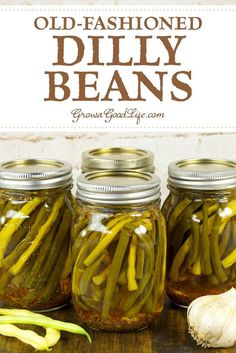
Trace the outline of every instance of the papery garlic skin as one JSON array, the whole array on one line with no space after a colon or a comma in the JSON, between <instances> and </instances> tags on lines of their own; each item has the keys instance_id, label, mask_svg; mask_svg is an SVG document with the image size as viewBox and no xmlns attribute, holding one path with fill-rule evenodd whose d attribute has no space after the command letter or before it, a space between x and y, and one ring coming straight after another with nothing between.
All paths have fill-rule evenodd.
<instances>
[{"instance_id":1,"label":"papery garlic skin","mask_svg":"<svg viewBox=\"0 0 236 353\"><path fill-rule=\"evenodd\" d=\"M233 288L223 294L215 295L209 295L200 297L194 300L189 306L187 312L187 319L189 332L199 345L204 347L221 348L230 347L236 344L236 290Z\"/></svg>"}]
</instances>

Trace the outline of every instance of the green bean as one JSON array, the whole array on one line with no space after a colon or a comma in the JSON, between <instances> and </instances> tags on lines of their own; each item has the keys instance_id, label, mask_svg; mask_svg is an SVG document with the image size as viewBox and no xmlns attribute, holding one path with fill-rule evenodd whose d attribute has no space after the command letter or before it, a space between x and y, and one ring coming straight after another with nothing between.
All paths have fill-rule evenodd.
<instances>
[{"instance_id":1,"label":"green bean","mask_svg":"<svg viewBox=\"0 0 236 353\"><path fill-rule=\"evenodd\" d=\"M6 268L10 268L5 266L5 264L8 262L4 260L12 253L16 247L16 246L20 244L21 241L24 241L29 229L31 229L31 228L35 221L36 217L38 213L38 209L37 209L32 212L32 213L24 222L18 229L14 234L6 250L4 259L3 260L3 266Z\"/></svg>"},{"instance_id":2,"label":"green bean","mask_svg":"<svg viewBox=\"0 0 236 353\"><path fill-rule=\"evenodd\" d=\"M40 248L31 270L29 274L25 280L25 285L29 288L34 288L35 285L40 286L42 285L42 283L46 282L47 278L44 277L43 273L43 269L46 265L47 261L50 261L50 249L58 226L61 219L61 217L58 217L58 218L48 233ZM56 254L53 255L56 257Z\"/></svg>"},{"instance_id":3,"label":"green bean","mask_svg":"<svg viewBox=\"0 0 236 353\"><path fill-rule=\"evenodd\" d=\"M232 228L233 242L233 247L236 247L236 218L235 216L232 220Z\"/></svg>"},{"instance_id":4,"label":"green bean","mask_svg":"<svg viewBox=\"0 0 236 353\"><path fill-rule=\"evenodd\" d=\"M74 225L71 230L71 237L73 242L73 244L76 239L76 237L84 228L88 226L89 222L89 218L88 217L84 217L77 222L78 223L74 222Z\"/></svg>"},{"instance_id":5,"label":"green bean","mask_svg":"<svg viewBox=\"0 0 236 353\"><path fill-rule=\"evenodd\" d=\"M64 244L58 256L56 263L45 287L41 289L41 294L39 295L40 301L41 302L47 302L56 291L57 288L60 284L60 278L63 268L65 262L65 258L68 250L69 240L69 238Z\"/></svg>"},{"instance_id":6,"label":"green bean","mask_svg":"<svg viewBox=\"0 0 236 353\"><path fill-rule=\"evenodd\" d=\"M141 226L141 225L147 229L145 230L153 231L152 228L152 223L150 219L144 218L140 218L139 220L135 220L132 222L131 222L124 227L127 231L133 232Z\"/></svg>"},{"instance_id":7,"label":"green bean","mask_svg":"<svg viewBox=\"0 0 236 353\"><path fill-rule=\"evenodd\" d=\"M91 296L90 297L86 296L81 296L84 304L85 302L87 307L86 312L89 309L94 311L95 310L99 310L99 312L101 311L102 307L102 303L104 296L104 288L100 288L98 285L96 289L95 286L92 282L90 288L91 292Z\"/></svg>"},{"instance_id":8,"label":"green bean","mask_svg":"<svg viewBox=\"0 0 236 353\"><path fill-rule=\"evenodd\" d=\"M27 248L33 239L34 239L35 235L42 225L47 215L47 208L43 205L38 213L38 214L31 228L28 232L24 240L20 243L18 245L10 254L3 259L3 266L7 269L8 269L14 264Z\"/></svg>"},{"instance_id":9,"label":"green bean","mask_svg":"<svg viewBox=\"0 0 236 353\"><path fill-rule=\"evenodd\" d=\"M14 217L19 210L22 204L14 202L14 200L10 199L7 201L6 201L4 206L2 209L1 221L0 230L4 229L3 228L10 219L14 218Z\"/></svg>"},{"instance_id":10,"label":"green bean","mask_svg":"<svg viewBox=\"0 0 236 353\"><path fill-rule=\"evenodd\" d=\"M208 207L207 211L207 213L208 211L207 216L210 217L214 215L215 215L219 208L219 204L215 203L217 204L213 204L212 206ZM197 218L199 221L203 221L204 217L203 212L203 210L199 210L201 211L196 212L194 216L196 220Z\"/></svg>"},{"instance_id":11,"label":"green bean","mask_svg":"<svg viewBox=\"0 0 236 353\"><path fill-rule=\"evenodd\" d=\"M181 200L175 207L169 218L168 223L167 230L168 228L168 232L170 235L173 231L176 225L176 222L178 218L184 211L188 205L192 202L190 199L185 198Z\"/></svg>"},{"instance_id":12,"label":"green bean","mask_svg":"<svg viewBox=\"0 0 236 353\"><path fill-rule=\"evenodd\" d=\"M148 288L145 294L144 292L142 296L127 312L126 315L129 318L131 318L135 316L142 308L147 301L150 296L152 292L155 280L155 279L153 276L152 278L148 285Z\"/></svg>"},{"instance_id":13,"label":"green bean","mask_svg":"<svg viewBox=\"0 0 236 353\"><path fill-rule=\"evenodd\" d=\"M126 218L127 218L127 214L117 214L115 217L110 220L109 221L106 226L107 231L108 230L111 230L115 225Z\"/></svg>"},{"instance_id":14,"label":"green bean","mask_svg":"<svg viewBox=\"0 0 236 353\"><path fill-rule=\"evenodd\" d=\"M20 208L20 204L15 204L12 199L8 199L10 200L6 201L5 206L2 211L1 221L1 225L0 230L4 229L3 228L10 219L12 219L15 214L19 209Z\"/></svg>"},{"instance_id":15,"label":"green bean","mask_svg":"<svg viewBox=\"0 0 236 353\"><path fill-rule=\"evenodd\" d=\"M115 225L111 230L98 244L93 250L89 256L84 260L84 264L87 266L91 265L96 259L109 245L114 239L116 236L125 225L132 221L132 217L128 217L123 219L117 223Z\"/></svg>"},{"instance_id":16,"label":"green bean","mask_svg":"<svg viewBox=\"0 0 236 353\"><path fill-rule=\"evenodd\" d=\"M37 303L41 304L46 302L49 301L50 297L56 292L56 290L60 283L60 277L63 267L68 246L68 244L65 244L65 245L61 250L59 255L58 256L56 264L52 270L48 279L45 283L41 281L40 280L38 284L31 285L32 289L30 289L24 298L24 300L27 304L28 307L33 301L36 306L36 302L35 298L37 298ZM26 287L29 287L28 283Z\"/></svg>"},{"instance_id":17,"label":"green bean","mask_svg":"<svg viewBox=\"0 0 236 353\"><path fill-rule=\"evenodd\" d=\"M1 208L0 213L0 231L1 231L6 221L6 215L5 210L8 203L8 201L7 200L3 200L2 198L0 205Z\"/></svg>"},{"instance_id":18,"label":"green bean","mask_svg":"<svg viewBox=\"0 0 236 353\"><path fill-rule=\"evenodd\" d=\"M182 265L184 261L186 256L190 250L192 242L192 236L189 236L185 242L183 244L175 256L174 260L173 260L169 274L169 277L174 281L178 281L179 277L179 272Z\"/></svg>"},{"instance_id":19,"label":"green bean","mask_svg":"<svg viewBox=\"0 0 236 353\"><path fill-rule=\"evenodd\" d=\"M84 306L84 310L87 311L97 311L98 309L98 303L93 299L91 297L85 296L80 295L80 302L82 302L82 306Z\"/></svg>"},{"instance_id":20,"label":"green bean","mask_svg":"<svg viewBox=\"0 0 236 353\"><path fill-rule=\"evenodd\" d=\"M15 217L11 219L7 222L5 228L4 226L0 232L0 240L1 238L0 247L0 265L2 268L4 255L12 236L21 224L26 220L26 216L30 215L39 204L42 203L42 199L37 197L36 197L30 201L21 208L17 214L17 217Z\"/></svg>"},{"instance_id":21,"label":"green bean","mask_svg":"<svg viewBox=\"0 0 236 353\"><path fill-rule=\"evenodd\" d=\"M146 235L141 238L143 247L145 251L145 257L147 261L146 261L144 270L144 274L143 278L139 281L139 285L137 290L130 294L122 305L122 310L126 312L132 307L134 303L143 292L147 285L151 277L152 277L154 264L154 250L150 235Z\"/></svg>"},{"instance_id":22,"label":"green bean","mask_svg":"<svg viewBox=\"0 0 236 353\"><path fill-rule=\"evenodd\" d=\"M27 317L32 316L32 318L38 317L45 318L45 316L41 314L35 313L28 310L20 309L5 309L1 308L0 311L0 315L21 316L19 317L29 316ZM46 332L46 334L44 337L47 343L50 347L54 345L59 341L60 337L60 332L61 331L50 328L45 328ZM32 331L30 331L30 335ZM3 325L2 323L1 328Z\"/></svg>"},{"instance_id":23,"label":"green bean","mask_svg":"<svg viewBox=\"0 0 236 353\"><path fill-rule=\"evenodd\" d=\"M127 285L128 280L127 279L127 260L126 258L123 262L119 276L117 282L119 285L123 286Z\"/></svg>"},{"instance_id":24,"label":"green bean","mask_svg":"<svg viewBox=\"0 0 236 353\"><path fill-rule=\"evenodd\" d=\"M100 234L99 232L93 232L89 235L88 235L86 243L81 247L79 253L78 252L76 259L75 256L75 251L74 254L74 258L73 255L73 250L72 253L72 264L76 262L77 263L77 267L80 268L91 250L91 248L95 247L99 242L99 238ZM82 243L81 239L80 240Z\"/></svg>"},{"instance_id":25,"label":"green bean","mask_svg":"<svg viewBox=\"0 0 236 353\"><path fill-rule=\"evenodd\" d=\"M18 275L14 276L12 274L12 278L11 285L17 286L19 288L25 288L25 282L27 277L30 276L33 265L34 264L35 256L32 256L26 264L22 270Z\"/></svg>"},{"instance_id":26,"label":"green bean","mask_svg":"<svg viewBox=\"0 0 236 353\"><path fill-rule=\"evenodd\" d=\"M0 324L27 324L46 327L69 332L79 334L85 335L88 339L90 342L91 340L89 334L81 327L75 324L67 322L64 322L45 317L44 318L40 317L24 316L0 316Z\"/></svg>"},{"instance_id":27,"label":"green bean","mask_svg":"<svg viewBox=\"0 0 236 353\"><path fill-rule=\"evenodd\" d=\"M150 313L154 311L155 313L155 308L153 311L153 296L151 292L150 294L146 300L146 301L143 307L145 312L148 313ZM153 291L154 293L154 290Z\"/></svg>"},{"instance_id":28,"label":"green bean","mask_svg":"<svg viewBox=\"0 0 236 353\"><path fill-rule=\"evenodd\" d=\"M76 238L74 240L72 239L73 248L72 249L72 263L75 263L78 253L81 251L82 245L81 239L82 237L86 237L88 240L89 235L93 233L93 232L88 229L88 225L78 233Z\"/></svg>"},{"instance_id":29,"label":"green bean","mask_svg":"<svg viewBox=\"0 0 236 353\"><path fill-rule=\"evenodd\" d=\"M11 281L13 276L7 271L2 271L1 275L0 288L0 293L3 293L4 295L4 292Z\"/></svg>"},{"instance_id":30,"label":"green bean","mask_svg":"<svg viewBox=\"0 0 236 353\"><path fill-rule=\"evenodd\" d=\"M126 290L123 286L123 288L118 285L117 285L115 290L113 298L111 304L111 310L114 309L112 310L116 311L118 307L119 309L120 303L124 295L124 293Z\"/></svg>"},{"instance_id":31,"label":"green bean","mask_svg":"<svg viewBox=\"0 0 236 353\"><path fill-rule=\"evenodd\" d=\"M105 282L106 281L111 268L111 264L108 264L102 271L92 278L93 283L98 286Z\"/></svg>"},{"instance_id":32,"label":"green bean","mask_svg":"<svg viewBox=\"0 0 236 353\"><path fill-rule=\"evenodd\" d=\"M7 203L7 200L0 199L0 213L1 217L2 217L5 207Z\"/></svg>"},{"instance_id":33,"label":"green bean","mask_svg":"<svg viewBox=\"0 0 236 353\"><path fill-rule=\"evenodd\" d=\"M82 296L79 297L74 295L73 298L73 304L76 309L79 307L81 309L85 311L88 311L88 305L84 303L83 298ZM77 290L76 292L72 291L74 292L72 293L77 293ZM93 308L92 308L93 310L95 309ZM73 283L72 284L73 286Z\"/></svg>"},{"instance_id":34,"label":"green bean","mask_svg":"<svg viewBox=\"0 0 236 353\"><path fill-rule=\"evenodd\" d=\"M11 267L9 271L14 275L15 275L19 273L21 269L29 258L38 248L41 244L42 241L45 237L58 216L60 210L64 203L64 195L60 195L56 200L53 205L51 212L48 217L46 221L43 225L39 230L29 247L25 251L20 257L16 263Z\"/></svg>"},{"instance_id":35,"label":"green bean","mask_svg":"<svg viewBox=\"0 0 236 353\"><path fill-rule=\"evenodd\" d=\"M189 251L183 266L182 267L182 271L184 274L185 270L188 270L190 266L192 266L191 271L195 275L199 276L202 274L202 270L201 266L202 258L201 259L199 248L200 250L200 235L202 232L203 225L199 226L199 219L196 219L195 215L193 215L192 220L193 224L192 228L196 228L197 229L192 229L191 235L192 239L192 244ZM213 222L215 217L215 215L214 215L209 218L208 219L208 233L210 237ZM194 237L196 237L195 241ZM199 245L197 244L199 241Z\"/></svg>"},{"instance_id":36,"label":"green bean","mask_svg":"<svg viewBox=\"0 0 236 353\"><path fill-rule=\"evenodd\" d=\"M210 239L211 243L211 259L213 268L216 276L220 282L224 282L228 279L223 269L220 258L219 249L218 238L219 240L219 233L220 227L222 223L222 218L218 212L215 218L213 225L211 237Z\"/></svg>"},{"instance_id":37,"label":"green bean","mask_svg":"<svg viewBox=\"0 0 236 353\"><path fill-rule=\"evenodd\" d=\"M105 318L108 316L110 308L111 302L116 285L119 274L126 250L128 246L129 240L130 238L127 232L123 229L120 236L112 262L110 272L108 276L105 293L103 304L102 317Z\"/></svg>"},{"instance_id":38,"label":"green bean","mask_svg":"<svg viewBox=\"0 0 236 353\"><path fill-rule=\"evenodd\" d=\"M186 216L182 218L181 216L179 219L180 225L179 230L177 227L176 232L177 238L173 237L172 239L171 237L171 243L173 244L174 248L175 255L181 245L185 235L189 229L190 231L191 229L191 218L195 217L194 218L194 219L200 222L203 220L203 214L202 210L197 212L195 212L200 205L200 203L196 201L195 205L190 205L186 208L186 212L190 213L186 219ZM208 215L209 217L213 215L217 210L219 208L218 204L212 206L208 208ZM191 213L191 206L192 208L192 216ZM182 224L180 220L183 220ZM212 218L213 217L209 218L212 219Z\"/></svg>"},{"instance_id":39,"label":"green bean","mask_svg":"<svg viewBox=\"0 0 236 353\"><path fill-rule=\"evenodd\" d=\"M105 289L100 287L101 286L97 285L92 282L91 282L90 286L92 294L91 299L95 301L93 302L97 302L97 303L102 305L103 298L104 298Z\"/></svg>"},{"instance_id":40,"label":"green bean","mask_svg":"<svg viewBox=\"0 0 236 353\"><path fill-rule=\"evenodd\" d=\"M188 267L193 265L197 259L199 252L199 240L200 226L198 222L198 221L193 218L192 217L191 224L192 241L192 245L188 254L188 256L186 262L186 266Z\"/></svg>"},{"instance_id":41,"label":"green bean","mask_svg":"<svg viewBox=\"0 0 236 353\"><path fill-rule=\"evenodd\" d=\"M214 286L219 284L219 282L217 278L213 273L211 276L210 274L207 278L208 281L211 286Z\"/></svg>"},{"instance_id":42,"label":"green bean","mask_svg":"<svg viewBox=\"0 0 236 353\"><path fill-rule=\"evenodd\" d=\"M63 280L67 279L70 275L72 270L72 260L71 249L72 247L71 242L71 238L70 240L69 248L67 254L67 255L64 266L61 276L61 280Z\"/></svg>"},{"instance_id":43,"label":"green bean","mask_svg":"<svg viewBox=\"0 0 236 353\"><path fill-rule=\"evenodd\" d=\"M79 285L81 276L83 272L83 270L79 268L78 263L77 265L78 257L73 268L72 273L72 293L77 296L81 295L80 294L80 292Z\"/></svg>"},{"instance_id":44,"label":"green bean","mask_svg":"<svg viewBox=\"0 0 236 353\"><path fill-rule=\"evenodd\" d=\"M178 224L177 224L175 232L175 236L173 238L174 249L174 253L176 253L179 248L182 244L184 237L186 233L191 227L191 218L196 210L199 208L202 203L203 202L195 201L190 204L190 205L186 207L185 211L182 214Z\"/></svg>"},{"instance_id":45,"label":"green bean","mask_svg":"<svg viewBox=\"0 0 236 353\"><path fill-rule=\"evenodd\" d=\"M202 272L201 265L200 256L199 254L196 260L192 266L191 271L194 275L199 276L200 276Z\"/></svg>"},{"instance_id":46,"label":"green bean","mask_svg":"<svg viewBox=\"0 0 236 353\"><path fill-rule=\"evenodd\" d=\"M232 281L235 281L236 279L236 266L235 263L232 267L231 278Z\"/></svg>"},{"instance_id":47,"label":"green bean","mask_svg":"<svg viewBox=\"0 0 236 353\"><path fill-rule=\"evenodd\" d=\"M81 240L81 238L86 236L88 238L90 235L95 234L97 234L96 235L100 233L99 229L97 230L92 230L89 218L87 224L83 229L82 226L82 222L81 220L80 228L81 228L77 234L79 234L78 235L74 241L73 245L72 254L72 263L75 263L77 256L77 255L81 250L83 243ZM104 219L107 219L108 218L108 222L106 225L106 230L109 231L113 224L114 223L115 225L118 221L120 217L120 216L117 217L115 221L112 218L110 221L110 217L106 217L104 215ZM126 216L122 215L122 219L123 218Z\"/></svg>"},{"instance_id":48,"label":"green bean","mask_svg":"<svg viewBox=\"0 0 236 353\"><path fill-rule=\"evenodd\" d=\"M21 287L25 285L25 279L29 276L31 275L32 264L31 263L27 263L27 268L24 269L21 273L16 276L11 275L12 279L11 284L12 284L18 287ZM9 273L8 270L7 272Z\"/></svg>"},{"instance_id":49,"label":"green bean","mask_svg":"<svg viewBox=\"0 0 236 353\"><path fill-rule=\"evenodd\" d=\"M201 263L202 273L206 275L208 275L212 274L211 258L210 253L210 240L208 234L208 206L207 202L204 202L203 207L203 217L202 230L200 246L201 259Z\"/></svg>"},{"instance_id":50,"label":"green bean","mask_svg":"<svg viewBox=\"0 0 236 353\"><path fill-rule=\"evenodd\" d=\"M58 222L59 227L57 230L57 224L55 227L56 233L53 241L46 261L44 261L44 255L42 254L44 265L40 270L40 263L41 261L40 256L37 260L39 266L37 266L36 271L38 268L38 273L37 277L39 283L33 282L33 287L40 286L41 284L41 278L45 282L51 283L48 279L54 267L57 266L56 263L61 251L65 248L66 250L64 261L65 264L65 260L68 250L68 246L66 240L69 239L69 234L71 215L69 209L65 209L61 222L60 224L60 217L54 222L56 223ZM47 242L47 236L44 241ZM36 273L35 276L36 278Z\"/></svg>"},{"instance_id":51,"label":"green bean","mask_svg":"<svg viewBox=\"0 0 236 353\"><path fill-rule=\"evenodd\" d=\"M136 268L137 266L136 273L136 279L142 279L143 275L144 268L145 254L144 249L140 246L138 247L137 256L137 263Z\"/></svg>"},{"instance_id":52,"label":"green bean","mask_svg":"<svg viewBox=\"0 0 236 353\"><path fill-rule=\"evenodd\" d=\"M165 220L161 213L159 216L159 220L156 221L158 230L158 239L159 241L157 246L156 265L155 264L156 272L156 278L154 283L153 296L153 301L152 310L155 311L157 307L158 300L164 292L165 281L166 263L166 229Z\"/></svg>"},{"instance_id":53,"label":"green bean","mask_svg":"<svg viewBox=\"0 0 236 353\"><path fill-rule=\"evenodd\" d=\"M225 227L224 232L222 233L219 245L219 251L220 253L222 257L226 251L231 237L232 231L231 222L228 222Z\"/></svg>"},{"instance_id":54,"label":"green bean","mask_svg":"<svg viewBox=\"0 0 236 353\"><path fill-rule=\"evenodd\" d=\"M230 267L234 264L235 264L236 260L236 249L234 249L231 253L222 260L222 264L225 269L229 268Z\"/></svg>"},{"instance_id":55,"label":"green bean","mask_svg":"<svg viewBox=\"0 0 236 353\"><path fill-rule=\"evenodd\" d=\"M157 230L156 223L154 219L152 219L152 228L150 229L151 231L151 235L153 243L154 245L156 242L156 236Z\"/></svg>"},{"instance_id":56,"label":"green bean","mask_svg":"<svg viewBox=\"0 0 236 353\"><path fill-rule=\"evenodd\" d=\"M3 211L5 214L5 218L7 218L6 215L7 217L7 213L10 209L11 211L12 205L12 200L10 199L8 200L7 200L4 208Z\"/></svg>"},{"instance_id":57,"label":"green bean","mask_svg":"<svg viewBox=\"0 0 236 353\"><path fill-rule=\"evenodd\" d=\"M79 287L80 293L82 296L86 295L87 289L92 278L94 274L99 268L105 257L105 254L102 254L97 258L95 262L84 270L81 276Z\"/></svg>"}]
</instances>

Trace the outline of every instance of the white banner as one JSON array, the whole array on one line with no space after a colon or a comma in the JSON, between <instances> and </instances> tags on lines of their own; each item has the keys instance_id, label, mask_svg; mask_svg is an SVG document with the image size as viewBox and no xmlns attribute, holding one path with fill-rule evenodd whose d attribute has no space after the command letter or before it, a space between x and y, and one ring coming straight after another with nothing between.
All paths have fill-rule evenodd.
<instances>
[{"instance_id":1,"label":"white banner","mask_svg":"<svg viewBox=\"0 0 236 353\"><path fill-rule=\"evenodd\" d=\"M1 37L0 74L1 79L0 92L0 127L1 131L23 130L42 131L53 130L76 131L92 130L101 131L113 130L160 131L191 131L228 131L236 130L235 116L236 48L235 44L236 24L236 7L231 6L177 7L137 7L71 6L67 7L41 6L1 6L0 11L0 33Z\"/></svg>"}]
</instances>

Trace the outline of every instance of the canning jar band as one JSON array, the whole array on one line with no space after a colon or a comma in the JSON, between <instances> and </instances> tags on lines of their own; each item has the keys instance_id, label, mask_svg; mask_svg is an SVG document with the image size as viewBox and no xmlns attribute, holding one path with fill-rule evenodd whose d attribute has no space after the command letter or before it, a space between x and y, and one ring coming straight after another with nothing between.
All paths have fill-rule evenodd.
<instances>
[{"instance_id":1,"label":"canning jar band","mask_svg":"<svg viewBox=\"0 0 236 353\"><path fill-rule=\"evenodd\" d=\"M173 193L180 194L185 194L191 197L197 197L202 196L204 197L215 198L224 196L225 197L234 195L234 193L236 197L236 186L227 189L209 190L205 190L195 189L185 188L182 186L177 186L170 184L167 185L167 186L169 190Z\"/></svg>"},{"instance_id":2,"label":"canning jar band","mask_svg":"<svg viewBox=\"0 0 236 353\"><path fill-rule=\"evenodd\" d=\"M236 186L236 162L223 159L219 159L201 158L199 159L185 159L176 161L169 164L168 169L169 178L168 179L168 184L173 186L180 187L184 189L188 189L206 191L204 190L213 191L235 188Z\"/></svg>"},{"instance_id":3,"label":"canning jar band","mask_svg":"<svg viewBox=\"0 0 236 353\"><path fill-rule=\"evenodd\" d=\"M0 164L0 188L5 189L10 189L30 191L43 190L50 189L54 189L62 187L69 187L72 183L72 166L68 163L63 161L46 159L28 159L24 160L14 160L5 162Z\"/></svg>"},{"instance_id":4,"label":"canning jar band","mask_svg":"<svg viewBox=\"0 0 236 353\"><path fill-rule=\"evenodd\" d=\"M156 200L159 200L161 196L160 189L160 180L156 175L149 173L130 171L120 172L120 173L113 171L95 171L81 175L78 179L77 186L77 198L92 203L119 205L126 204L130 204L149 203Z\"/></svg>"}]
</instances>

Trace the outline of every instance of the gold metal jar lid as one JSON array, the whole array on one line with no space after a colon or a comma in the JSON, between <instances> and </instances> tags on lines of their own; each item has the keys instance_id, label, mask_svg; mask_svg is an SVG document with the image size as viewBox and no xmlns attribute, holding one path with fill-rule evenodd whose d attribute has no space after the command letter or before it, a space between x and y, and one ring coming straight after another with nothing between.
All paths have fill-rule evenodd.
<instances>
[{"instance_id":1,"label":"gold metal jar lid","mask_svg":"<svg viewBox=\"0 0 236 353\"><path fill-rule=\"evenodd\" d=\"M95 171L80 175L77 182L77 198L88 203L93 203L113 205L138 204L145 204L160 199L160 179L154 174L144 172L130 171L119 172L115 171Z\"/></svg>"},{"instance_id":2,"label":"gold metal jar lid","mask_svg":"<svg viewBox=\"0 0 236 353\"><path fill-rule=\"evenodd\" d=\"M168 182L169 186L180 187L185 189L202 190L220 190L234 188L236 187L236 162L228 160L220 159L186 159L173 162L169 165L168 170L169 175Z\"/></svg>"},{"instance_id":3,"label":"gold metal jar lid","mask_svg":"<svg viewBox=\"0 0 236 353\"><path fill-rule=\"evenodd\" d=\"M0 188L8 189L25 190L39 190L70 186L72 183L72 166L68 163L63 161L47 159L24 159L20 160L15 160L4 162L0 165Z\"/></svg>"},{"instance_id":4,"label":"gold metal jar lid","mask_svg":"<svg viewBox=\"0 0 236 353\"><path fill-rule=\"evenodd\" d=\"M82 171L87 172L95 170L130 170L130 169L139 171L152 172L154 171L154 155L151 151L139 149L131 148L127 148L113 147L111 148L105 148L88 150L82 154Z\"/></svg>"}]
</instances>

